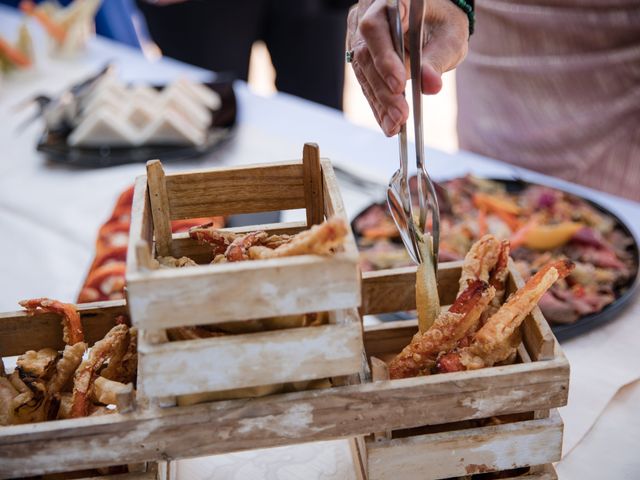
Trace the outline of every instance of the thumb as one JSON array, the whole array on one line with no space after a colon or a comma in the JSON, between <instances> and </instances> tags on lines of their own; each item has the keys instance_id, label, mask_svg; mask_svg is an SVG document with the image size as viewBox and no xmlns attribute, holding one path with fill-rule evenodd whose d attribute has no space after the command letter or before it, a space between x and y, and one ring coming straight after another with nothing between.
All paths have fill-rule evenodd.
<instances>
[{"instance_id":1,"label":"thumb","mask_svg":"<svg viewBox=\"0 0 640 480\"><path fill-rule=\"evenodd\" d=\"M433 29L428 37L427 42L423 47L422 58L422 90L424 94L437 94L442 89L442 74L456 67L464 58L467 52L468 44L465 32L461 35L456 25L446 24Z\"/></svg>"}]
</instances>

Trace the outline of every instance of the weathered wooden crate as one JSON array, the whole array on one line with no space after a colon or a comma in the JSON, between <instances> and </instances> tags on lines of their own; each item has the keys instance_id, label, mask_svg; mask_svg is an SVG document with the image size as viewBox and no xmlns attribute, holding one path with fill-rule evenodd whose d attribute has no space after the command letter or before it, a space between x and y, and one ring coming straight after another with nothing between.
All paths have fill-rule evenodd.
<instances>
[{"instance_id":1,"label":"weathered wooden crate","mask_svg":"<svg viewBox=\"0 0 640 480\"><path fill-rule=\"evenodd\" d=\"M97 422L108 422L109 414L101 417L90 417L11 426L0 426L0 444L9 439L15 439L19 448L29 457L39 459L39 461L14 461L13 455L4 452L0 453L0 478L11 478L62 472L60 478L80 478L79 471L131 463L130 468L131 473L106 475L95 477L106 480L166 480L166 465L159 469L155 463L147 465L131 462L123 461L115 454L102 455L98 460L93 457L93 449L89 447L59 455L47 456L45 450L33 449L30 442L42 436L51 436L49 442L63 444L65 433L77 426L90 426ZM40 313L29 315L23 311L0 313L0 358L20 356L29 350L37 350L48 347L62 350L64 346L60 316L52 313ZM114 301L81 305L79 309L84 327L85 341L91 346L103 337L115 325L117 316L129 314L123 301ZM131 390L122 401L119 407L124 410L133 407L135 391Z\"/></svg>"},{"instance_id":2,"label":"weathered wooden crate","mask_svg":"<svg viewBox=\"0 0 640 480\"><path fill-rule=\"evenodd\" d=\"M154 270L149 259L154 255L188 256L200 263L211 262L211 248L200 245L185 234L170 234L170 220L198 217L305 208L307 222L249 226L235 231L265 230L274 233L296 233L336 215L348 223L334 173L329 160L320 159L317 145L306 144L302 161L231 168L220 168L194 173L165 175L159 162L148 165L148 175L138 179L135 189L127 270L128 297L133 324L141 328L139 347L140 368L139 391L149 398L166 397L161 404L172 405L180 395L223 391L349 375L359 372L362 361L362 325L352 309L360 305L360 280L355 242L350 232L343 248L332 256L304 255L294 257L200 266L181 269ZM329 323L325 325L233 335L215 338L169 342L165 328L301 314L311 312L329 312Z\"/></svg>"},{"instance_id":3,"label":"weathered wooden crate","mask_svg":"<svg viewBox=\"0 0 640 480\"><path fill-rule=\"evenodd\" d=\"M303 160L228 168L218 168L196 172L165 175L159 162L148 164L146 177L138 178L135 188L127 266L128 299L133 323L142 329L157 330L172 327L207 324L353 308L360 305L360 280L356 243L350 232L343 249L332 256L303 255L294 257L210 265L212 248L200 245L186 234L171 234L170 220L274 211L306 209L306 222L283 223L246 227L239 231L264 230L271 233L296 233L322 221L326 218L337 216L348 222L331 162L320 158L318 147L310 143L304 146ZM147 261L149 255L188 256L203 265L184 269L151 270Z\"/></svg>"},{"instance_id":4,"label":"weathered wooden crate","mask_svg":"<svg viewBox=\"0 0 640 480\"><path fill-rule=\"evenodd\" d=\"M468 372L460 372L398 380L373 382L362 373L362 383L317 390L271 395L260 398L221 401L167 408L137 408L128 413L0 428L0 479L60 470L50 459L63 459L75 468L187 458L237 451L349 437L367 436L373 432L393 431L430 426L443 433L444 424L529 412L540 412L529 421L542 420L532 427L557 431L554 416L545 417L545 412L567 404L569 365L537 310L524 324L524 343L520 354L527 353L533 361ZM47 314L26 318L25 313L0 314L0 355L14 355L62 341L58 316ZM364 313L375 313L415 309L415 268L365 274L363 281ZM405 345L416 326L401 322L390 326L382 325L365 330L364 343L369 356L384 356L384 352L397 352ZM110 302L99 306L85 305L80 308L87 338L92 342L102 337L112 325L116 316L126 312L125 302ZM444 290L459 278L459 264L444 264L438 269L443 304L451 302L455 292ZM478 437L462 429L457 441L469 442ZM501 430L516 435L522 426L505 424ZM543 471L531 473L527 478L554 478ZM447 457L449 468L459 464Z\"/></svg>"},{"instance_id":5,"label":"weathered wooden crate","mask_svg":"<svg viewBox=\"0 0 640 480\"><path fill-rule=\"evenodd\" d=\"M541 466L561 459L563 423L553 404L541 409L529 409L523 405L510 410L511 414L494 425L469 420L469 410L482 410L485 405L508 404L518 405L523 397L539 395L538 385L518 384L518 378L526 372L536 371L541 379L547 376L556 378L555 366L562 368L562 378L557 380L567 388L569 376L568 364L537 306L522 325L523 342L518 349L518 358L515 364L477 370L390 381L383 360L392 357L408 344L418 329L416 320L392 322L368 328L365 332L365 349L371 364L373 384L411 382L417 395L419 384L449 384L449 394L441 391L436 403L424 397L424 408L445 412L456 423L430 422L420 425L416 422L404 423L407 428L379 430L368 436L353 441L362 470L362 476L372 480L393 478L434 480L467 475L531 467L530 475L547 473ZM407 268L365 274L363 285L363 313L385 313L415 309L415 268ZM439 271L439 290L443 305L451 304L457 291L461 263L452 263L441 267ZM507 294L524 284L511 263ZM512 390L504 393L500 387L506 377L514 381ZM399 408L399 402L390 402L389 409ZM413 401L420 401L420 397L412 394Z\"/></svg>"}]
</instances>

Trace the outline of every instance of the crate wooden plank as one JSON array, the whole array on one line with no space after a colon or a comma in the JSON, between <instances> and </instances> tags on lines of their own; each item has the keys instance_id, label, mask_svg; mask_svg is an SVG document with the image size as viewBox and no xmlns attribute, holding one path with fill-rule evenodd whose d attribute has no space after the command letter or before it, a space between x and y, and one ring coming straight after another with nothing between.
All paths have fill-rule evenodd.
<instances>
[{"instance_id":1,"label":"crate wooden plank","mask_svg":"<svg viewBox=\"0 0 640 480\"><path fill-rule=\"evenodd\" d=\"M48 347L60 350L64 349L64 343L62 337L61 317L54 313L46 313L30 316L24 311L16 311L14 312L0 313L0 356L11 356L20 355L29 350L36 350ZM91 345L102 338L113 326L114 318L119 315L128 315L128 310L124 300L117 300L78 305L78 310L81 316L86 341Z\"/></svg>"},{"instance_id":2,"label":"crate wooden plank","mask_svg":"<svg viewBox=\"0 0 640 480\"><path fill-rule=\"evenodd\" d=\"M369 480L400 478L404 480L434 480L459 476L512 469L548 463L560 460L562 444L563 424L556 410L549 418L467 429L374 442L367 442L367 448Z\"/></svg>"},{"instance_id":3,"label":"crate wooden plank","mask_svg":"<svg viewBox=\"0 0 640 480\"><path fill-rule=\"evenodd\" d=\"M349 218L344 205L340 191L338 181L330 159L323 158L321 161L323 176L323 195L325 215L328 218L334 216L338 216L345 219ZM358 257L359 255L353 232L349 229L344 247L344 252L351 255Z\"/></svg>"},{"instance_id":4,"label":"crate wooden plank","mask_svg":"<svg viewBox=\"0 0 640 480\"><path fill-rule=\"evenodd\" d=\"M557 407L567 403L568 364L563 356L553 360L464 372L270 396L262 398L225 401L184 407L153 410L19 426L0 428L0 478L54 470L50 458L64 458L67 463L83 467L155 460L184 458L273 446L332 439L369 434L373 425L378 430L399 429Z\"/></svg>"},{"instance_id":5,"label":"crate wooden plank","mask_svg":"<svg viewBox=\"0 0 640 480\"><path fill-rule=\"evenodd\" d=\"M317 144L307 143L303 149L303 165L305 201L307 224L309 226L321 223L324 219L324 198L322 172L319 149Z\"/></svg>"},{"instance_id":6,"label":"crate wooden plank","mask_svg":"<svg viewBox=\"0 0 640 480\"><path fill-rule=\"evenodd\" d=\"M360 304L359 275L356 258L345 253L338 253L329 257L307 255L285 258L202 266L154 271L152 276L135 272L127 274L129 304L133 323L142 328L154 329L203 324L210 324L243 319L265 318L275 315L291 315L317 311L351 308Z\"/></svg>"},{"instance_id":7,"label":"crate wooden plank","mask_svg":"<svg viewBox=\"0 0 640 480\"><path fill-rule=\"evenodd\" d=\"M166 175L166 184L172 220L227 215L305 208L305 199L302 161L281 162L276 164L262 164L237 167L222 167L200 172L192 172Z\"/></svg>"},{"instance_id":8,"label":"crate wooden plank","mask_svg":"<svg viewBox=\"0 0 640 480\"><path fill-rule=\"evenodd\" d=\"M148 192L151 205L151 209L153 221L154 234L158 255L163 256L167 256L172 255L171 248L171 238L172 232L170 219L171 214L164 171L162 165L159 160L152 160L147 163L147 172Z\"/></svg>"},{"instance_id":9,"label":"crate wooden plank","mask_svg":"<svg viewBox=\"0 0 640 480\"><path fill-rule=\"evenodd\" d=\"M137 248L138 242L143 241L150 245L153 243L153 229L151 209L148 193L146 176L140 176L136 178L134 185L134 193L131 214L131 220L129 234L128 252L135 252ZM137 255L127 255L127 271L134 271L138 270Z\"/></svg>"},{"instance_id":10,"label":"crate wooden plank","mask_svg":"<svg viewBox=\"0 0 640 480\"><path fill-rule=\"evenodd\" d=\"M140 363L140 373L139 386L148 396L177 395L259 386L268 384L302 381L356 373L361 367L362 335L361 328L356 312L349 312L350 320L343 324L296 328L264 332L150 345L141 340L139 347Z\"/></svg>"},{"instance_id":11,"label":"crate wooden plank","mask_svg":"<svg viewBox=\"0 0 640 480\"><path fill-rule=\"evenodd\" d=\"M416 266L410 266L388 270L383 270L372 272L364 272L362 276L363 302L361 310L364 314L375 314L411 310L416 309L415 298ZM438 270L438 291L442 305L451 304L455 299L458 289L458 283L462 262L449 262L441 264Z\"/></svg>"}]
</instances>

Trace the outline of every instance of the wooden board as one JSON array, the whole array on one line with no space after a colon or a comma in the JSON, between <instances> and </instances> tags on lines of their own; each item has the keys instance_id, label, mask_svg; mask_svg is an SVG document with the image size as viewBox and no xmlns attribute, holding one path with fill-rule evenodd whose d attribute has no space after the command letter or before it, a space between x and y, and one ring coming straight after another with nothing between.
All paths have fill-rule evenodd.
<instances>
[{"instance_id":1,"label":"wooden board","mask_svg":"<svg viewBox=\"0 0 640 480\"><path fill-rule=\"evenodd\" d=\"M139 386L149 397L207 392L317 379L356 373L360 370L362 354L362 331L356 311L339 313L344 317L339 323L312 327L306 327L167 343L152 345L144 341L142 334L139 346L140 371Z\"/></svg>"},{"instance_id":2,"label":"wooden board","mask_svg":"<svg viewBox=\"0 0 640 480\"><path fill-rule=\"evenodd\" d=\"M3 427L0 432L0 478L55 470L59 467L50 458L62 458L80 468L141 461L186 458L243 450L364 435L373 431L406 428L557 407L567 403L568 365L564 357L555 360L441 375L270 396L262 398L226 401L191 406L151 410L30 425Z\"/></svg>"},{"instance_id":3,"label":"wooden board","mask_svg":"<svg viewBox=\"0 0 640 480\"><path fill-rule=\"evenodd\" d=\"M505 470L544 464L560 460L562 445L563 423L555 410L549 418L431 434L388 440L367 442L368 470L368 480L399 478L405 480L434 480L467 475Z\"/></svg>"},{"instance_id":4,"label":"wooden board","mask_svg":"<svg viewBox=\"0 0 640 480\"><path fill-rule=\"evenodd\" d=\"M357 307L360 303L359 276L356 258L345 253L338 253L330 257L307 255L277 259L261 260L175 269L167 269L150 272L134 272L127 275L128 295L133 324L144 329L155 329L253 319Z\"/></svg>"},{"instance_id":5,"label":"wooden board","mask_svg":"<svg viewBox=\"0 0 640 480\"><path fill-rule=\"evenodd\" d=\"M62 337L61 317L53 313L45 313L32 316L23 311L0 313L0 356L11 356L20 355L29 350L37 350L48 347L60 350L64 349L64 343ZM114 318L119 315L128 315L128 310L123 300L83 304L78 306L85 334L85 340L91 345L102 338L114 326Z\"/></svg>"},{"instance_id":6,"label":"wooden board","mask_svg":"<svg viewBox=\"0 0 640 480\"><path fill-rule=\"evenodd\" d=\"M166 174L166 187L168 195L171 215L171 220L274 211L305 208L305 199L302 162L298 161L216 168L195 172Z\"/></svg>"}]
</instances>

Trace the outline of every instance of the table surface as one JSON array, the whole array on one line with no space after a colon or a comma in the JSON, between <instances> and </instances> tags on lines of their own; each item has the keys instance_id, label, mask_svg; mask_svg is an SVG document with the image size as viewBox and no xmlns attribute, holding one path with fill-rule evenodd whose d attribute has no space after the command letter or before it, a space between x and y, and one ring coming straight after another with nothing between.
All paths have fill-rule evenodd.
<instances>
[{"instance_id":1,"label":"table surface","mask_svg":"<svg viewBox=\"0 0 640 480\"><path fill-rule=\"evenodd\" d=\"M54 94L101 68L109 60L117 65L122 78L135 82L160 82L182 77L205 81L211 74L167 58L150 63L140 52L99 37L90 42L87 51L70 60L48 57L45 39L37 26L32 25L38 59L34 69L5 77L0 87L0 208L0 251L5 252L0 267L0 311L16 310L19 299L45 296L73 302L92 259L96 231L109 215L117 195L145 170L141 164L92 171L49 164L34 149L42 127L38 122L18 132L17 127L32 111L15 109L20 102L38 93ZM640 353L635 340L640 330L636 319L640 313L640 302L637 298L613 323L562 344L571 365L570 404L560 410L565 422L564 458L557 466L561 479L608 478L632 478L640 469L639 447ZM397 150L395 140L385 138L380 132L355 126L347 121L340 112L282 93L266 98L253 94L244 82L235 83L239 107L238 126L233 139L204 158L168 164L169 171L300 158L304 141L319 143L322 156L330 158L339 167L350 169L384 185L396 167ZM180 461L179 478L236 479L254 478L293 479L332 479L353 478L353 469L345 441L334 441ZM436 180L472 172L480 176L515 177L559 187L593 199L614 211L640 235L640 204L465 152L449 154L427 148L426 157L429 170ZM340 185L349 215L353 216L374 199L380 198L384 191L363 192L344 182ZM0 6L0 34L9 38L15 37L20 20L12 10Z\"/></svg>"}]
</instances>

